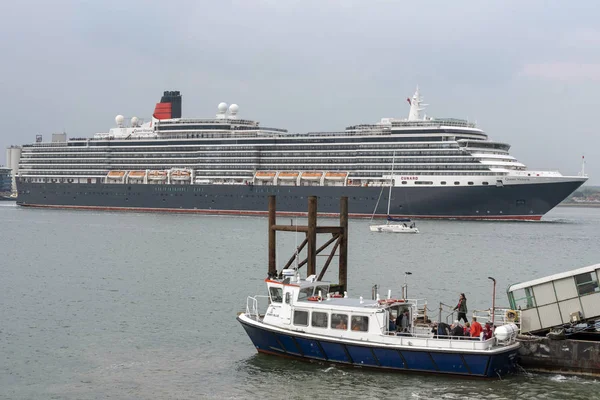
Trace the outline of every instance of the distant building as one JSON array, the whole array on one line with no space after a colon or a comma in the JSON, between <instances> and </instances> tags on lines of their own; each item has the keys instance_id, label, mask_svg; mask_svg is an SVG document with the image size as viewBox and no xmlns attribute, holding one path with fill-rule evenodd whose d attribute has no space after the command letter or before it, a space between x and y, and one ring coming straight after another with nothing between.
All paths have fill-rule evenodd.
<instances>
[{"instance_id":1,"label":"distant building","mask_svg":"<svg viewBox=\"0 0 600 400\"><path fill-rule=\"evenodd\" d=\"M12 179L11 168L4 167L0 167L0 195L10 195L12 192Z\"/></svg>"}]
</instances>

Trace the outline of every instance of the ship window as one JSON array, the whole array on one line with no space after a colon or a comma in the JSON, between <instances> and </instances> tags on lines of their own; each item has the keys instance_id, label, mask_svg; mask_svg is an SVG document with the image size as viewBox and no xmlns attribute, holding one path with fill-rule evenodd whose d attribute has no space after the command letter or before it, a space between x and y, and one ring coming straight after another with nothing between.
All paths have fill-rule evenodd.
<instances>
[{"instance_id":1,"label":"ship window","mask_svg":"<svg viewBox=\"0 0 600 400\"><path fill-rule=\"evenodd\" d=\"M590 273L579 274L574 277L577 286L578 292L580 296L589 294L594 293L600 291L595 273L590 272Z\"/></svg>"},{"instance_id":2,"label":"ship window","mask_svg":"<svg viewBox=\"0 0 600 400\"><path fill-rule=\"evenodd\" d=\"M332 314L331 317L331 327L332 329L336 329L347 330L348 315L344 314Z\"/></svg>"},{"instance_id":3,"label":"ship window","mask_svg":"<svg viewBox=\"0 0 600 400\"><path fill-rule=\"evenodd\" d=\"M446 185L446 181L441 181L441 185Z\"/></svg>"},{"instance_id":4,"label":"ship window","mask_svg":"<svg viewBox=\"0 0 600 400\"><path fill-rule=\"evenodd\" d=\"M522 310L531 308L536 307L535 299L533 295L532 288L528 287L529 288L519 289L509 293L509 301L513 309L518 309Z\"/></svg>"},{"instance_id":5,"label":"ship window","mask_svg":"<svg viewBox=\"0 0 600 400\"><path fill-rule=\"evenodd\" d=\"M468 185L472 185L475 183L470 181L469 180Z\"/></svg>"},{"instance_id":6,"label":"ship window","mask_svg":"<svg viewBox=\"0 0 600 400\"><path fill-rule=\"evenodd\" d=\"M309 287L300 290L298 296L298 300L304 300L313 295L313 287Z\"/></svg>"},{"instance_id":7,"label":"ship window","mask_svg":"<svg viewBox=\"0 0 600 400\"><path fill-rule=\"evenodd\" d=\"M295 310L294 312L293 323L294 325L307 326L308 326L308 312L306 311Z\"/></svg>"},{"instance_id":8,"label":"ship window","mask_svg":"<svg viewBox=\"0 0 600 400\"><path fill-rule=\"evenodd\" d=\"M482 185L488 185L489 183L484 181L483 183L482 181Z\"/></svg>"},{"instance_id":9,"label":"ship window","mask_svg":"<svg viewBox=\"0 0 600 400\"><path fill-rule=\"evenodd\" d=\"M328 314L323 312L312 312L311 319L311 326L316 327L323 328L327 328L328 324Z\"/></svg>"},{"instance_id":10,"label":"ship window","mask_svg":"<svg viewBox=\"0 0 600 400\"><path fill-rule=\"evenodd\" d=\"M368 326L369 318L366 316L352 316L351 321L351 329L354 331L368 331Z\"/></svg>"},{"instance_id":11,"label":"ship window","mask_svg":"<svg viewBox=\"0 0 600 400\"><path fill-rule=\"evenodd\" d=\"M454 184L454 185L458 185L461 183L459 181L455 181Z\"/></svg>"},{"instance_id":12,"label":"ship window","mask_svg":"<svg viewBox=\"0 0 600 400\"><path fill-rule=\"evenodd\" d=\"M317 296L326 297L329 290L329 286L327 285L323 285L325 286L318 286L315 288L314 295Z\"/></svg>"},{"instance_id":13,"label":"ship window","mask_svg":"<svg viewBox=\"0 0 600 400\"><path fill-rule=\"evenodd\" d=\"M282 301L282 288L273 287L269 288L269 290L272 303L273 302L277 303L281 303Z\"/></svg>"},{"instance_id":14,"label":"ship window","mask_svg":"<svg viewBox=\"0 0 600 400\"><path fill-rule=\"evenodd\" d=\"M407 181L402 181L403 186L404 185L407 184Z\"/></svg>"},{"instance_id":15,"label":"ship window","mask_svg":"<svg viewBox=\"0 0 600 400\"><path fill-rule=\"evenodd\" d=\"M431 185L434 183L431 181L415 181L414 183L417 185Z\"/></svg>"}]
</instances>

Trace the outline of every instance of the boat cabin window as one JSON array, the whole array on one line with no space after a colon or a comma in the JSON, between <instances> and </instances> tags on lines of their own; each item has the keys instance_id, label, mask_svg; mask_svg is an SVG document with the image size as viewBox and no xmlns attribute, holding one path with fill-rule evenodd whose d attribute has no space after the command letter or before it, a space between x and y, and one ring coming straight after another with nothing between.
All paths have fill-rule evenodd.
<instances>
[{"instance_id":1,"label":"boat cabin window","mask_svg":"<svg viewBox=\"0 0 600 400\"><path fill-rule=\"evenodd\" d=\"M344 314L331 314L331 328L334 329L347 330L348 322L348 315Z\"/></svg>"},{"instance_id":2,"label":"boat cabin window","mask_svg":"<svg viewBox=\"0 0 600 400\"><path fill-rule=\"evenodd\" d=\"M574 276L577 287L578 293L580 296L589 294L594 293L600 291L597 280L595 272L589 272Z\"/></svg>"},{"instance_id":3,"label":"boat cabin window","mask_svg":"<svg viewBox=\"0 0 600 400\"><path fill-rule=\"evenodd\" d=\"M282 288L274 287L270 287L269 289L271 301L275 303L281 303L282 301Z\"/></svg>"},{"instance_id":4,"label":"boat cabin window","mask_svg":"<svg viewBox=\"0 0 600 400\"><path fill-rule=\"evenodd\" d=\"M285 302L286 304L290 304L291 298L291 293L289 292L288 291L285 295Z\"/></svg>"},{"instance_id":5,"label":"boat cabin window","mask_svg":"<svg viewBox=\"0 0 600 400\"><path fill-rule=\"evenodd\" d=\"M294 325L307 326L308 326L308 312L306 311L295 310L294 313L293 321Z\"/></svg>"},{"instance_id":6,"label":"boat cabin window","mask_svg":"<svg viewBox=\"0 0 600 400\"><path fill-rule=\"evenodd\" d=\"M298 296L298 300L304 300L313 295L313 291L314 287L311 286L311 287L304 288L300 290Z\"/></svg>"},{"instance_id":7,"label":"boat cabin window","mask_svg":"<svg viewBox=\"0 0 600 400\"><path fill-rule=\"evenodd\" d=\"M327 285L319 285L321 286L316 286L314 293L314 296L318 296L320 291L322 297L326 297L329 290L329 286Z\"/></svg>"},{"instance_id":8,"label":"boat cabin window","mask_svg":"<svg viewBox=\"0 0 600 400\"><path fill-rule=\"evenodd\" d=\"M327 328L328 324L328 314L323 312L312 312L311 319L311 326L316 327L323 328Z\"/></svg>"},{"instance_id":9,"label":"boat cabin window","mask_svg":"<svg viewBox=\"0 0 600 400\"><path fill-rule=\"evenodd\" d=\"M351 329L354 331L368 331L368 327L369 317L365 316L352 316L351 321Z\"/></svg>"},{"instance_id":10,"label":"boat cabin window","mask_svg":"<svg viewBox=\"0 0 600 400\"><path fill-rule=\"evenodd\" d=\"M518 309L522 310L536 307L535 298L534 299L532 288L525 288L523 289L519 289L514 291L510 293L509 298L510 302L513 309Z\"/></svg>"}]
</instances>

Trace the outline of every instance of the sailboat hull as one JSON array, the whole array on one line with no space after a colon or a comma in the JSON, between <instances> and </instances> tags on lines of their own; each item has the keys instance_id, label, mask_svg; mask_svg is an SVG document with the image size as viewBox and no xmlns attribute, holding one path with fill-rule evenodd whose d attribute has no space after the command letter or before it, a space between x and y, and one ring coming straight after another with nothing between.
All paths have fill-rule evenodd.
<instances>
[{"instance_id":1,"label":"sailboat hull","mask_svg":"<svg viewBox=\"0 0 600 400\"><path fill-rule=\"evenodd\" d=\"M416 228L406 227L400 224L386 224L382 225L370 225L370 231L374 232L395 233L419 233L419 230Z\"/></svg>"}]
</instances>

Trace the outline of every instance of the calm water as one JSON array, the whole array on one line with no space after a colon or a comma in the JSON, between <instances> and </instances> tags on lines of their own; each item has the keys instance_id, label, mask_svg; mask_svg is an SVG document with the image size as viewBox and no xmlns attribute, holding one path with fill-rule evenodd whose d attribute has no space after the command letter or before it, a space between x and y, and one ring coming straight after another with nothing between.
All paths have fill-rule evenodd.
<instances>
[{"instance_id":1,"label":"calm water","mask_svg":"<svg viewBox=\"0 0 600 400\"><path fill-rule=\"evenodd\" d=\"M246 295L263 294L267 255L266 219L262 218L32 210L1 203L0 208L0 275L0 399L70 399L317 398L512 399L516 398L587 399L600 391L600 381L551 375L523 374L500 381L481 381L431 376L382 373L315 363L296 362L258 354L234 316L245 308ZM428 298L432 307L439 301L455 303L459 292L467 293L469 309L489 307L491 299L490 275L498 280L497 304L507 304L504 291L508 284L600 262L600 209L560 208L550 213L542 223L419 221L420 235L377 234L368 232L368 221L350 221L349 285L351 294L370 297L372 284L380 284L383 292L399 293L405 271L411 271L409 292L412 296ZM280 266L292 254L294 245L302 240L292 233L279 235L278 261Z\"/></svg>"}]
</instances>

